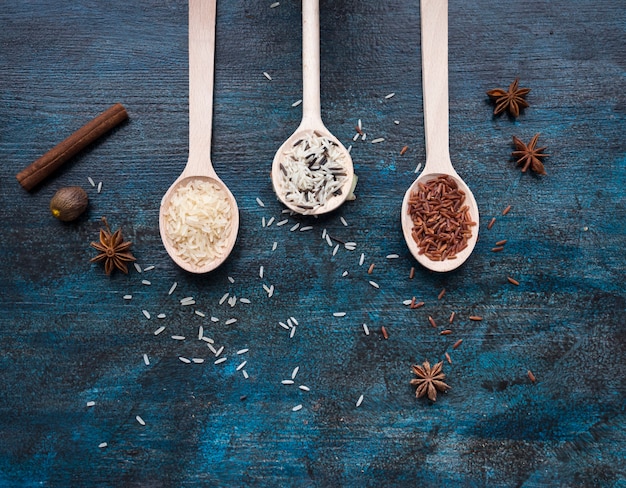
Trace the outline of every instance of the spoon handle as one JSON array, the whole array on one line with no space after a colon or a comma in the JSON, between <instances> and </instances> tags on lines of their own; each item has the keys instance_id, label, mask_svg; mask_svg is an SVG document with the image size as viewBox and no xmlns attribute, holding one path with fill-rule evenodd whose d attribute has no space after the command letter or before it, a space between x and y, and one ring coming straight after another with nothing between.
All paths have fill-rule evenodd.
<instances>
[{"instance_id":1,"label":"spoon handle","mask_svg":"<svg viewBox=\"0 0 626 488\"><path fill-rule=\"evenodd\" d=\"M315 125L321 122L320 81L320 34L319 11L319 0L302 0L302 31L303 105L303 116L302 125Z\"/></svg>"},{"instance_id":2,"label":"spoon handle","mask_svg":"<svg viewBox=\"0 0 626 488\"><path fill-rule=\"evenodd\" d=\"M448 173L455 174L450 160L449 147L449 130L448 71L448 0L421 0L421 33L422 67L423 101L426 156L426 163L425 172L434 173Z\"/></svg>"},{"instance_id":3,"label":"spoon handle","mask_svg":"<svg viewBox=\"0 0 626 488\"><path fill-rule=\"evenodd\" d=\"M189 160L185 171L193 171L197 174L207 174L207 164L209 165L208 173L214 173L210 163L210 156L212 129L215 40L216 10L216 0L189 0L189 146Z\"/></svg>"}]
</instances>

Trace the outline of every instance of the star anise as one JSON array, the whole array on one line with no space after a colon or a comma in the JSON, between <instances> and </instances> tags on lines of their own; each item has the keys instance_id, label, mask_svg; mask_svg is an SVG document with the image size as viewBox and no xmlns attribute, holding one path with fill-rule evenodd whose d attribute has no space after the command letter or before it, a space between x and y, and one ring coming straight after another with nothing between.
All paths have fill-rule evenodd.
<instances>
[{"instance_id":1,"label":"star anise","mask_svg":"<svg viewBox=\"0 0 626 488\"><path fill-rule=\"evenodd\" d=\"M529 168L537 174L545 175L546 173L544 166L540 158L548 157L549 155L542 152L547 148L545 147L535 148L540 134L536 133L528 144L528 146L515 136L513 136L513 143L516 149L516 150L512 152L512 156L517 159L517 165L522 167L522 172L526 172Z\"/></svg>"},{"instance_id":2,"label":"star anise","mask_svg":"<svg viewBox=\"0 0 626 488\"><path fill-rule=\"evenodd\" d=\"M506 110L514 117L518 117L521 109L529 106L528 102L523 98L530 92L530 88L519 88L519 80L517 78L509 87L507 91L501 88L497 88L486 92L488 96L495 101L494 115L498 115Z\"/></svg>"},{"instance_id":3,"label":"star anise","mask_svg":"<svg viewBox=\"0 0 626 488\"><path fill-rule=\"evenodd\" d=\"M434 402L436 401L437 391L444 392L452 388L443 381L445 375L442 371L443 362L440 362L431 367L429 361L424 361L422 365L413 365L412 369L417 378L411 380L411 385L417 387L416 392L416 397L418 398L427 395L430 400Z\"/></svg>"},{"instance_id":4,"label":"star anise","mask_svg":"<svg viewBox=\"0 0 626 488\"><path fill-rule=\"evenodd\" d=\"M128 270L126 262L135 261L135 258L129 250L132 244L131 242L124 241L120 228L113 234L105 217L102 218L105 228L100 230L100 242L92 242L89 244L101 253L90 260L90 262L97 262L104 261L105 273L109 276L113 270L117 269L127 274Z\"/></svg>"}]
</instances>

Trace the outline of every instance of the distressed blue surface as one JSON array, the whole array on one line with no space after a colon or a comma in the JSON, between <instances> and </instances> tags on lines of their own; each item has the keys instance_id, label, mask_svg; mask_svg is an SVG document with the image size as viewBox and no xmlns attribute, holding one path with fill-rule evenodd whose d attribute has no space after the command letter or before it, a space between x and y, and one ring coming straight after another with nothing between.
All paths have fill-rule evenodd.
<instances>
[{"instance_id":1,"label":"distressed blue surface","mask_svg":"<svg viewBox=\"0 0 626 488\"><path fill-rule=\"evenodd\" d=\"M320 220L290 217L287 226L262 228L260 219L283 218L268 177L274 152L299 124L301 109L290 106L301 97L300 2L285 0L272 10L270 0L219 2L212 162L239 202L241 223L237 246L224 266L208 276L192 276L175 267L164 251L157 231L160 198L182 169L187 155L187 7L185 2L49 2L5 1L0 12L0 309L0 486L625 486L626 363L624 241L626 15L621 1L450 2L450 146L455 167L472 188L481 211L480 239L470 260L453 273L438 276L416 266L401 237L399 214L402 197L424 158L418 1L321 1L322 107L325 124L351 150L359 180L356 200ZM115 101L125 104L131 119L85 151L32 194L20 189L14 174ZM100 267L89 263L103 214L115 229L121 226L143 268L154 264L154 270L107 278ZM442 360L447 351L453 362L443 366L452 389L434 404L413 397L411 363ZM485 91L518 78L530 90L530 107L516 120L494 116ZM90 209L77 223L63 225L48 214L49 199L60 186L81 185L89 192ZM512 134L528 141L537 131L548 153L545 178L520 173L510 158ZM229 360L219 366L197 334L201 324ZM342 241L357 241L357 251L333 250L320 237L323 228ZM430 314L443 330L452 311L456 313L451 336L442 336L427 323ZM293 338L278 324L293 316L300 322ZM218 304L226 291L253 303ZM351 141L360 118L369 141ZM412 311L401 303L414 296L427 305ZM311 232L288 231L295 222L315 226ZM205 364L182 364L178 356L205 358ZM499 239L509 239L502 253L489 251ZM195 307L180 307L180 298L195 296ZM281 385L299 365L295 385ZM103 181L100 195L86 180ZM247 380L236 367L246 359ZM261 285L276 286L270 299ZM528 369L538 377L534 386L527 378ZM518 288L507 283L507 275L520 281Z\"/></svg>"}]
</instances>

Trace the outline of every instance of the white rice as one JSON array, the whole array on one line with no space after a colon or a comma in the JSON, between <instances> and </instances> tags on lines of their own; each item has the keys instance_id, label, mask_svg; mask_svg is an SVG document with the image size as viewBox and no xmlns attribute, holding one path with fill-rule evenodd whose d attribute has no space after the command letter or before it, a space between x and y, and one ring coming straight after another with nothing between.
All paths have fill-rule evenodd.
<instances>
[{"instance_id":1,"label":"white rice","mask_svg":"<svg viewBox=\"0 0 626 488\"><path fill-rule=\"evenodd\" d=\"M219 322L219 318L212 316L210 320L215 323Z\"/></svg>"},{"instance_id":2,"label":"white rice","mask_svg":"<svg viewBox=\"0 0 626 488\"><path fill-rule=\"evenodd\" d=\"M346 316L346 312L334 312L333 315L335 317L344 317Z\"/></svg>"},{"instance_id":3,"label":"white rice","mask_svg":"<svg viewBox=\"0 0 626 488\"><path fill-rule=\"evenodd\" d=\"M178 283L176 282L174 282L168 292L168 295L170 295L174 292L177 287Z\"/></svg>"},{"instance_id":4,"label":"white rice","mask_svg":"<svg viewBox=\"0 0 626 488\"><path fill-rule=\"evenodd\" d=\"M348 271L346 270L347 271L343 271L342 276L342 277L346 277L348 275Z\"/></svg>"},{"instance_id":5,"label":"white rice","mask_svg":"<svg viewBox=\"0 0 626 488\"><path fill-rule=\"evenodd\" d=\"M245 379L248 379L249 377L249 376L246 370L242 370L242 374Z\"/></svg>"},{"instance_id":6,"label":"white rice","mask_svg":"<svg viewBox=\"0 0 626 488\"><path fill-rule=\"evenodd\" d=\"M288 325L284 323L279 321L279 325L283 328L287 330L291 330L291 327Z\"/></svg>"},{"instance_id":7,"label":"white rice","mask_svg":"<svg viewBox=\"0 0 626 488\"><path fill-rule=\"evenodd\" d=\"M239 371L244 368L247 363L247 361L244 361L238 365L236 369L236 371Z\"/></svg>"},{"instance_id":8,"label":"white rice","mask_svg":"<svg viewBox=\"0 0 626 488\"><path fill-rule=\"evenodd\" d=\"M98 447L101 448L106 448L108 446L107 442L103 442L99 444Z\"/></svg>"},{"instance_id":9,"label":"white rice","mask_svg":"<svg viewBox=\"0 0 626 488\"><path fill-rule=\"evenodd\" d=\"M147 354L144 353L143 356L143 358L145 365L150 365L150 362Z\"/></svg>"},{"instance_id":10,"label":"white rice","mask_svg":"<svg viewBox=\"0 0 626 488\"><path fill-rule=\"evenodd\" d=\"M366 323L364 323L362 324L365 335L369 335L370 333L369 328Z\"/></svg>"},{"instance_id":11,"label":"white rice","mask_svg":"<svg viewBox=\"0 0 626 488\"><path fill-rule=\"evenodd\" d=\"M218 352L217 351L213 346L212 343L208 343L207 346L210 351L211 349L211 351L214 355Z\"/></svg>"},{"instance_id":12,"label":"white rice","mask_svg":"<svg viewBox=\"0 0 626 488\"><path fill-rule=\"evenodd\" d=\"M275 8L279 6L280 4L280 2L273 2L270 6L270 8Z\"/></svg>"},{"instance_id":13,"label":"white rice","mask_svg":"<svg viewBox=\"0 0 626 488\"><path fill-rule=\"evenodd\" d=\"M399 255L397 254L390 254L385 257L388 259L395 259L399 258Z\"/></svg>"},{"instance_id":14,"label":"white rice","mask_svg":"<svg viewBox=\"0 0 626 488\"><path fill-rule=\"evenodd\" d=\"M337 244L334 248L332 252L332 254L334 257L337 253L339 249L339 244Z\"/></svg>"},{"instance_id":15,"label":"white rice","mask_svg":"<svg viewBox=\"0 0 626 488\"><path fill-rule=\"evenodd\" d=\"M201 324L198 329L198 340L202 340L203 339L204 331L203 327Z\"/></svg>"},{"instance_id":16,"label":"white rice","mask_svg":"<svg viewBox=\"0 0 626 488\"><path fill-rule=\"evenodd\" d=\"M344 217L342 216L340 216L340 220L343 225L347 227L348 225L348 224Z\"/></svg>"},{"instance_id":17,"label":"white rice","mask_svg":"<svg viewBox=\"0 0 626 488\"><path fill-rule=\"evenodd\" d=\"M162 319L166 318L166 314L162 313L158 314L157 317L158 319Z\"/></svg>"},{"instance_id":18,"label":"white rice","mask_svg":"<svg viewBox=\"0 0 626 488\"><path fill-rule=\"evenodd\" d=\"M295 379L299 371L299 366L296 366L292 372L291 377L291 379Z\"/></svg>"},{"instance_id":19,"label":"white rice","mask_svg":"<svg viewBox=\"0 0 626 488\"><path fill-rule=\"evenodd\" d=\"M221 305L228 299L230 293L227 292L221 297L218 303Z\"/></svg>"},{"instance_id":20,"label":"white rice","mask_svg":"<svg viewBox=\"0 0 626 488\"><path fill-rule=\"evenodd\" d=\"M267 227L269 227L274 223L275 219L273 216L267 221Z\"/></svg>"},{"instance_id":21,"label":"white rice","mask_svg":"<svg viewBox=\"0 0 626 488\"><path fill-rule=\"evenodd\" d=\"M369 281L369 284L373 287L377 289L381 288L380 287L377 283L373 281Z\"/></svg>"},{"instance_id":22,"label":"white rice","mask_svg":"<svg viewBox=\"0 0 626 488\"><path fill-rule=\"evenodd\" d=\"M296 331L296 327L292 327L290 332L289 337L292 338L294 337Z\"/></svg>"},{"instance_id":23,"label":"white rice","mask_svg":"<svg viewBox=\"0 0 626 488\"><path fill-rule=\"evenodd\" d=\"M287 380L283 380L280 382L284 385L293 385L294 383L294 381L289 379L285 379Z\"/></svg>"},{"instance_id":24,"label":"white rice","mask_svg":"<svg viewBox=\"0 0 626 488\"><path fill-rule=\"evenodd\" d=\"M247 348L243 348L245 349L241 349L236 352L237 355L241 355L246 353L250 350Z\"/></svg>"},{"instance_id":25,"label":"white rice","mask_svg":"<svg viewBox=\"0 0 626 488\"><path fill-rule=\"evenodd\" d=\"M149 266L143 269L144 272L150 271L156 268L154 267L156 266L152 265L150 266Z\"/></svg>"},{"instance_id":26,"label":"white rice","mask_svg":"<svg viewBox=\"0 0 626 488\"><path fill-rule=\"evenodd\" d=\"M142 273L142 269L140 265L136 262L134 262L133 265L134 267L138 273Z\"/></svg>"},{"instance_id":27,"label":"white rice","mask_svg":"<svg viewBox=\"0 0 626 488\"><path fill-rule=\"evenodd\" d=\"M256 201L259 206L261 207L265 207L265 205L263 201L258 197L256 197Z\"/></svg>"},{"instance_id":28,"label":"white rice","mask_svg":"<svg viewBox=\"0 0 626 488\"><path fill-rule=\"evenodd\" d=\"M291 410L295 412L301 410L303 408L302 404L301 404L294 406Z\"/></svg>"},{"instance_id":29,"label":"white rice","mask_svg":"<svg viewBox=\"0 0 626 488\"><path fill-rule=\"evenodd\" d=\"M172 335L171 338L171 339L179 341L181 341L185 340L185 336L176 335Z\"/></svg>"},{"instance_id":30,"label":"white rice","mask_svg":"<svg viewBox=\"0 0 626 488\"><path fill-rule=\"evenodd\" d=\"M142 280L142 282L141 282L143 285L150 286L151 284L152 283L148 280Z\"/></svg>"},{"instance_id":31,"label":"white rice","mask_svg":"<svg viewBox=\"0 0 626 488\"><path fill-rule=\"evenodd\" d=\"M95 405L95 401L88 401L86 404L87 407L93 407Z\"/></svg>"},{"instance_id":32,"label":"white rice","mask_svg":"<svg viewBox=\"0 0 626 488\"><path fill-rule=\"evenodd\" d=\"M101 180L98 184L97 189L97 193L101 193L102 187L102 183Z\"/></svg>"},{"instance_id":33,"label":"white rice","mask_svg":"<svg viewBox=\"0 0 626 488\"><path fill-rule=\"evenodd\" d=\"M262 264L259 269L259 277L262 279L264 275L264 267Z\"/></svg>"},{"instance_id":34,"label":"white rice","mask_svg":"<svg viewBox=\"0 0 626 488\"><path fill-rule=\"evenodd\" d=\"M381 137L382 138L377 138L372 140L371 143L374 144L380 143L384 142L385 139Z\"/></svg>"},{"instance_id":35,"label":"white rice","mask_svg":"<svg viewBox=\"0 0 626 488\"><path fill-rule=\"evenodd\" d=\"M225 325L229 325L233 324L237 322L237 319L235 318L231 318L225 321Z\"/></svg>"},{"instance_id":36,"label":"white rice","mask_svg":"<svg viewBox=\"0 0 626 488\"><path fill-rule=\"evenodd\" d=\"M302 232L309 231L313 229L313 226L304 226L300 228L300 232Z\"/></svg>"},{"instance_id":37,"label":"white rice","mask_svg":"<svg viewBox=\"0 0 626 488\"><path fill-rule=\"evenodd\" d=\"M146 424L144 420L138 415L134 418L136 418L136 420L140 425L145 426Z\"/></svg>"},{"instance_id":38,"label":"white rice","mask_svg":"<svg viewBox=\"0 0 626 488\"><path fill-rule=\"evenodd\" d=\"M300 223L297 223L291 227L290 230L292 232L298 229L300 225Z\"/></svg>"},{"instance_id":39,"label":"white rice","mask_svg":"<svg viewBox=\"0 0 626 488\"><path fill-rule=\"evenodd\" d=\"M268 80L271 81L272 79L272 78L267 72L263 72L263 76Z\"/></svg>"},{"instance_id":40,"label":"white rice","mask_svg":"<svg viewBox=\"0 0 626 488\"><path fill-rule=\"evenodd\" d=\"M418 173L421 169L422 167L422 163L420 162L416 167L414 171L414 173Z\"/></svg>"},{"instance_id":41,"label":"white rice","mask_svg":"<svg viewBox=\"0 0 626 488\"><path fill-rule=\"evenodd\" d=\"M131 300L132 299L132 295L128 294L126 295L125 296L124 294L123 299L127 300Z\"/></svg>"},{"instance_id":42,"label":"white rice","mask_svg":"<svg viewBox=\"0 0 626 488\"><path fill-rule=\"evenodd\" d=\"M215 356L218 357L219 357L224 350L224 346L222 346L215 352Z\"/></svg>"},{"instance_id":43,"label":"white rice","mask_svg":"<svg viewBox=\"0 0 626 488\"><path fill-rule=\"evenodd\" d=\"M195 310L194 313L198 316L203 317L207 316L204 313L198 310Z\"/></svg>"},{"instance_id":44,"label":"white rice","mask_svg":"<svg viewBox=\"0 0 626 488\"><path fill-rule=\"evenodd\" d=\"M95 187L96 186L94 181L91 177L87 177L88 181L92 187Z\"/></svg>"},{"instance_id":45,"label":"white rice","mask_svg":"<svg viewBox=\"0 0 626 488\"><path fill-rule=\"evenodd\" d=\"M298 388L303 391L309 392L310 390L310 388L309 387L304 385L300 385Z\"/></svg>"},{"instance_id":46,"label":"white rice","mask_svg":"<svg viewBox=\"0 0 626 488\"><path fill-rule=\"evenodd\" d=\"M365 256L365 255L366 254L362 253L359 260L359 266L362 266L364 262Z\"/></svg>"},{"instance_id":47,"label":"white rice","mask_svg":"<svg viewBox=\"0 0 626 488\"><path fill-rule=\"evenodd\" d=\"M239 301L244 304L249 304L252 302L247 298L240 298Z\"/></svg>"},{"instance_id":48,"label":"white rice","mask_svg":"<svg viewBox=\"0 0 626 488\"><path fill-rule=\"evenodd\" d=\"M385 96L385 99L389 99L395 96L395 92L392 92Z\"/></svg>"},{"instance_id":49,"label":"white rice","mask_svg":"<svg viewBox=\"0 0 626 488\"><path fill-rule=\"evenodd\" d=\"M192 362L195 364L201 364L205 362L205 359L201 358L192 358Z\"/></svg>"},{"instance_id":50,"label":"white rice","mask_svg":"<svg viewBox=\"0 0 626 488\"><path fill-rule=\"evenodd\" d=\"M275 251L277 249L277 245L278 245L277 241L274 241L272 247L272 251Z\"/></svg>"},{"instance_id":51,"label":"white rice","mask_svg":"<svg viewBox=\"0 0 626 488\"><path fill-rule=\"evenodd\" d=\"M300 324L299 323L295 317L291 316L290 318L291 320L296 326Z\"/></svg>"},{"instance_id":52,"label":"white rice","mask_svg":"<svg viewBox=\"0 0 626 488\"><path fill-rule=\"evenodd\" d=\"M296 107L302 104L302 99L300 99L296 101L290 106L295 107Z\"/></svg>"},{"instance_id":53,"label":"white rice","mask_svg":"<svg viewBox=\"0 0 626 488\"><path fill-rule=\"evenodd\" d=\"M191 360L185 357L180 356L179 359L182 362L186 364L190 364L191 362Z\"/></svg>"},{"instance_id":54,"label":"white rice","mask_svg":"<svg viewBox=\"0 0 626 488\"><path fill-rule=\"evenodd\" d=\"M227 277L229 278L227 278L230 283L235 283L235 279L233 277L229 276Z\"/></svg>"},{"instance_id":55,"label":"white rice","mask_svg":"<svg viewBox=\"0 0 626 488\"><path fill-rule=\"evenodd\" d=\"M365 395L361 394L356 403L356 407L358 407L362 404L364 397L364 396Z\"/></svg>"},{"instance_id":56,"label":"white rice","mask_svg":"<svg viewBox=\"0 0 626 488\"><path fill-rule=\"evenodd\" d=\"M220 364L226 361L228 359L225 357L218 359L215 361L214 360L214 364Z\"/></svg>"},{"instance_id":57,"label":"white rice","mask_svg":"<svg viewBox=\"0 0 626 488\"><path fill-rule=\"evenodd\" d=\"M155 336L160 334L161 333L166 329L164 328L166 327L162 326L160 327L154 331L154 334Z\"/></svg>"},{"instance_id":58,"label":"white rice","mask_svg":"<svg viewBox=\"0 0 626 488\"><path fill-rule=\"evenodd\" d=\"M214 343L214 340L212 338L205 336L203 336L202 339L202 341L212 344Z\"/></svg>"}]
</instances>

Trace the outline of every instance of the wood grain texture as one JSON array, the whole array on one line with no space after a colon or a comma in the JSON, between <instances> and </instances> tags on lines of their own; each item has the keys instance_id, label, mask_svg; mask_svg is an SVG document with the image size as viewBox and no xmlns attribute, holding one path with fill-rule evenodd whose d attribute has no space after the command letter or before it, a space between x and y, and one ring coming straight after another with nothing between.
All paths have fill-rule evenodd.
<instances>
[{"instance_id":1,"label":"wood grain texture","mask_svg":"<svg viewBox=\"0 0 626 488\"><path fill-rule=\"evenodd\" d=\"M237 245L228 261L210 276L191 276L173 265L162 246L158 230L159 200L186 163L188 142L187 4L181 1L7 1L0 10L0 290L0 486L321 486L620 486L624 483L626 362L624 270L626 131L625 35L626 15L621 2L607 1L450 2L449 35L450 150L456 169L472 189L482 213L481 236L473 255L458 271L440 276L417 267L413 281L407 277L414 262L403 241L399 213L402 197L424 155L418 2L394 1L320 0L322 116L329 130L351 149L359 184L356 199L331 215L314 219L289 216L286 226L268 178L273 155L302 119L301 107L292 107L302 91L300 2L285 0L270 10L270 2L218 1L212 162L239 202L241 219ZM118 101L126 107L130 119L79 155L31 195L19 186L14 175L96 114ZM100 267L89 262L103 215L130 240L139 263L156 269L107 278ZM448 351L453 363L443 365L451 390L434 404L416 399L410 384L412 363L442 360ZM494 116L485 91L517 78L530 89L529 106L517 120ZM90 208L78 222L64 225L49 215L48 202L59 186L81 185L89 192ZM537 132L547 149L546 178L520 173L510 158L512 135L528 140ZM323 229L340 240L357 242L357 251L334 250L320 237ZM200 324L228 359L220 366L198 334ZM278 324L293 316L299 321L293 338ZM362 120L368 140L352 142L358 118ZM218 304L226 291L252 303ZM428 323L428 315L454 333L443 337ZM414 296L426 305L413 311L401 303ZM503 252L489 251L499 239L508 239ZM193 295L197 304L181 308L179 299ZM206 359L204 364L184 364L179 357ZM281 385L300 366L294 385ZM289 232L296 222L315 230ZM271 299L261 285L276 286ZM103 182L100 194L87 181ZM245 360L248 379L236 368Z\"/></svg>"}]
</instances>

